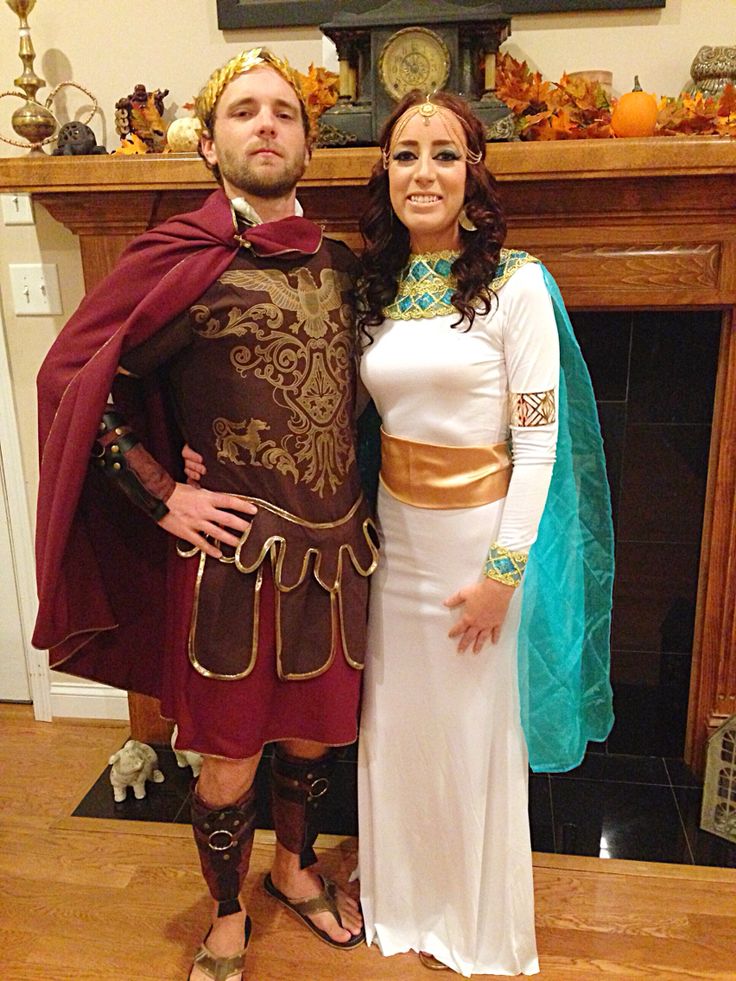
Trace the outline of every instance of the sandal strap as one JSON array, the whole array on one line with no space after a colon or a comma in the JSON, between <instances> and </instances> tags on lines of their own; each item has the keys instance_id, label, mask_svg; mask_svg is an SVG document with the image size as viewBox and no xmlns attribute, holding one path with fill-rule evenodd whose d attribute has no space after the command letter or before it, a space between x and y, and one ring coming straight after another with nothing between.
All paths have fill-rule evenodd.
<instances>
[{"instance_id":1,"label":"sandal strap","mask_svg":"<svg viewBox=\"0 0 736 981\"><path fill-rule=\"evenodd\" d=\"M289 898L288 902L292 908L302 916L312 916L324 912L328 912L332 914L338 924L342 927L342 923L336 903L336 896L337 888L334 883L321 876L323 887L322 891L318 896L307 899L297 900Z\"/></svg>"},{"instance_id":2,"label":"sandal strap","mask_svg":"<svg viewBox=\"0 0 736 981\"><path fill-rule=\"evenodd\" d=\"M214 981L225 981L233 975L244 970L246 955L246 949L227 957L217 957L203 944L194 959L193 964L199 968Z\"/></svg>"},{"instance_id":3,"label":"sandal strap","mask_svg":"<svg viewBox=\"0 0 736 981\"><path fill-rule=\"evenodd\" d=\"M242 949L233 955L217 957L207 948L206 943L212 929L211 927L193 960L192 971L196 965L213 981L225 981L239 972L242 980L247 950L251 936L252 924L250 916L246 916L244 924L244 944ZM192 973L190 969L189 981Z\"/></svg>"}]
</instances>

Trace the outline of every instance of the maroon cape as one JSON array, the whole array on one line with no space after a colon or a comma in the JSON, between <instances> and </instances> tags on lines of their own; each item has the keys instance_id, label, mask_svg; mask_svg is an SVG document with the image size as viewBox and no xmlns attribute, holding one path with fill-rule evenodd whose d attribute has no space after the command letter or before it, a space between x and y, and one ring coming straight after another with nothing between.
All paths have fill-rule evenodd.
<instances>
[{"instance_id":1,"label":"maroon cape","mask_svg":"<svg viewBox=\"0 0 736 981\"><path fill-rule=\"evenodd\" d=\"M230 263L237 249L230 206L224 192L218 189L196 212L180 215L143 234L126 249L114 271L88 295L57 338L38 375L40 467L36 546L39 611L32 643L49 651L52 667L131 691L159 696L164 637L167 557L171 554L169 535L121 497L101 473L91 470L88 459L122 354L138 345L195 302ZM153 453L172 473L180 472L179 448L157 377L131 387L124 379L115 382L115 400L121 404ZM279 254L283 235L308 241L295 251L316 252L321 236L318 227L303 219L291 218L256 227L264 242L259 254Z\"/></svg>"}]
</instances>

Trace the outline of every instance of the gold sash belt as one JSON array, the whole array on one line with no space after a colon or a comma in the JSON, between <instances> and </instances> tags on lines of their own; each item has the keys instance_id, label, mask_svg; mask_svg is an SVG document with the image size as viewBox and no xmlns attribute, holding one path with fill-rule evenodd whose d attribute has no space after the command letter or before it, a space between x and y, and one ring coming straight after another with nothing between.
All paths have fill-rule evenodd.
<instances>
[{"instance_id":1,"label":"gold sash belt","mask_svg":"<svg viewBox=\"0 0 736 981\"><path fill-rule=\"evenodd\" d=\"M387 491L394 497L413 506L431 509L445 509L475 507L501 499L506 495L511 477L512 463L506 442L488 446L439 446L389 435L381 428L381 450L382 454L380 480Z\"/></svg>"}]
</instances>

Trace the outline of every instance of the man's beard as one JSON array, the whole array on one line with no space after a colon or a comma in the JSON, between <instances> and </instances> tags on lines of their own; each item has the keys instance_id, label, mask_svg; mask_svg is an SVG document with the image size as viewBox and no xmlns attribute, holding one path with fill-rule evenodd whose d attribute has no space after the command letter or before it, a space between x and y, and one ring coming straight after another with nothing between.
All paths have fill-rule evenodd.
<instances>
[{"instance_id":1,"label":"man's beard","mask_svg":"<svg viewBox=\"0 0 736 981\"><path fill-rule=\"evenodd\" d=\"M241 159L230 160L226 153L219 163L219 168L221 176L240 191L258 198L271 199L283 197L294 189L306 169L306 165L302 157L289 161L282 158L284 166L270 170L266 169L257 172L248 161Z\"/></svg>"}]
</instances>

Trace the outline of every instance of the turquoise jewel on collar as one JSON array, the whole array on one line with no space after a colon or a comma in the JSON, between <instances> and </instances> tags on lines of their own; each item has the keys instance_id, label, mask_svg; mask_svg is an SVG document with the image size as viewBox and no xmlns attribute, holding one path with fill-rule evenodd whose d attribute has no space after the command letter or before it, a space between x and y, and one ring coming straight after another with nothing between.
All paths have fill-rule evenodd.
<instances>
[{"instance_id":1,"label":"turquoise jewel on collar","mask_svg":"<svg viewBox=\"0 0 736 981\"><path fill-rule=\"evenodd\" d=\"M394 302L384 309L384 316L395 320L422 319L452 314L455 309L452 304L451 299L456 287L456 281L452 274L452 265L460 252L445 250L435 253L412 254L402 274Z\"/></svg>"}]
</instances>

